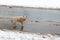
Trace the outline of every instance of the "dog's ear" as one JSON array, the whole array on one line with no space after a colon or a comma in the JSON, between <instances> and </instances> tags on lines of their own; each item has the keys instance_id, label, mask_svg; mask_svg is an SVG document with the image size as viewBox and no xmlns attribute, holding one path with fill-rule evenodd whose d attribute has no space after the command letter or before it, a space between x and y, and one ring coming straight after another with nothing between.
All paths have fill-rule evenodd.
<instances>
[{"instance_id":1,"label":"dog's ear","mask_svg":"<svg viewBox=\"0 0 60 40\"><path fill-rule=\"evenodd\" d=\"M22 17L26 17L28 16L24 16Z\"/></svg>"},{"instance_id":2,"label":"dog's ear","mask_svg":"<svg viewBox=\"0 0 60 40\"><path fill-rule=\"evenodd\" d=\"M24 16L23 15L23 17L24 17Z\"/></svg>"},{"instance_id":3,"label":"dog's ear","mask_svg":"<svg viewBox=\"0 0 60 40\"><path fill-rule=\"evenodd\" d=\"M27 17L27 16L26 15L26 17Z\"/></svg>"}]
</instances>

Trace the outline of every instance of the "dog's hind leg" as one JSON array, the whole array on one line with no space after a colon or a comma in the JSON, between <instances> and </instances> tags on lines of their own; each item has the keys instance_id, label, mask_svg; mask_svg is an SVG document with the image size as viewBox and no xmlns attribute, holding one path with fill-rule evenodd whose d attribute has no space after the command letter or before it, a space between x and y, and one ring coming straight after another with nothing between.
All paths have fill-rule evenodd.
<instances>
[{"instance_id":1,"label":"dog's hind leg","mask_svg":"<svg viewBox=\"0 0 60 40\"><path fill-rule=\"evenodd\" d=\"M13 23L13 29L16 29L16 21L12 20L11 21L12 25Z\"/></svg>"},{"instance_id":2,"label":"dog's hind leg","mask_svg":"<svg viewBox=\"0 0 60 40\"><path fill-rule=\"evenodd\" d=\"M16 29L16 22L14 22L13 25L13 29Z\"/></svg>"}]
</instances>

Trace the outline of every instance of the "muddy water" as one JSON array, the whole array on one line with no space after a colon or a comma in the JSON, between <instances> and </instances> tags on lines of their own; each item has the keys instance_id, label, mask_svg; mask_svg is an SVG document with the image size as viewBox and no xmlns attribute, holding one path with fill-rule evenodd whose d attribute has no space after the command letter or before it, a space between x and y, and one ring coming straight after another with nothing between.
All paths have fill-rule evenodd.
<instances>
[{"instance_id":1,"label":"muddy water","mask_svg":"<svg viewBox=\"0 0 60 40\"><path fill-rule=\"evenodd\" d=\"M47 33L56 33L60 34L60 11L56 10L49 10L39 9L25 8L5 8L1 7L0 10L0 29L7 29L12 30L13 29L12 26L14 26L10 23L10 19L15 16L25 15L29 17L27 19L24 23L24 31L30 32L34 32ZM17 26L15 30L20 30L21 24L19 23L16 24Z\"/></svg>"}]
</instances>

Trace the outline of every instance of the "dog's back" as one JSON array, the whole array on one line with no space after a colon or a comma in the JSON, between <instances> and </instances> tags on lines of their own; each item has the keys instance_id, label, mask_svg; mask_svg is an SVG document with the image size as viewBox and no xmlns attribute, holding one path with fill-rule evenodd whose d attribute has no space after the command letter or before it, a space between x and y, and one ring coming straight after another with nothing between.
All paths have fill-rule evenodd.
<instances>
[{"instance_id":1,"label":"dog's back","mask_svg":"<svg viewBox=\"0 0 60 40\"><path fill-rule=\"evenodd\" d=\"M15 16L17 17L13 17L11 20L11 22L24 22L26 20L27 16Z\"/></svg>"}]
</instances>

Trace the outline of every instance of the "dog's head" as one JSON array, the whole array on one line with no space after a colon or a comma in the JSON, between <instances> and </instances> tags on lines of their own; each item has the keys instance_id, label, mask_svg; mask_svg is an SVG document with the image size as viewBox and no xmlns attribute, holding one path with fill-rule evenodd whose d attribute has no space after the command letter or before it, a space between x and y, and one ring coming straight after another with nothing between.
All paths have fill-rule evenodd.
<instances>
[{"instance_id":1,"label":"dog's head","mask_svg":"<svg viewBox=\"0 0 60 40\"><path fill-rule=\"evenodd\" d=\"M22 16L23 19L26 20L27 16Z\"/></svg>"}]
</instances>

